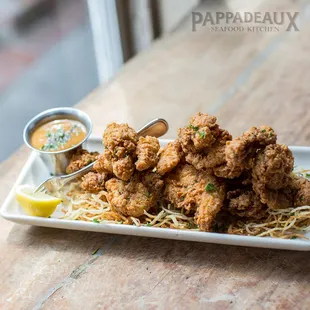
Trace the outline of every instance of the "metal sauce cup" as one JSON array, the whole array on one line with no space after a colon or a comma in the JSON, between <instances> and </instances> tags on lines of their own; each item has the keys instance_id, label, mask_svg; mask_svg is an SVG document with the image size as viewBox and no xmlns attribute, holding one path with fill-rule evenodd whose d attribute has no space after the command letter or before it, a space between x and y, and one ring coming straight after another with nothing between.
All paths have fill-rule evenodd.
<instances>
[{"instance_id":1,"label":"metal sauce cup","mask_svg":"<svg viewBox=\"0 0 310 310\"><path fill-rule=\"evenodd\" d=\"M72 156L77 150L77 149L82 148L82 145L87 139L91 133L92 129L92 122L88 115L84 112L80 110L74 108L66 107L56 108L47 110L37 115L28 122L24 129L23 134L23 139L27 146L39 154L43 161L46 165L50 173L54 175L61 175L65 174L66 168ZM59 120L62 119L69 119L78 121L82 123L86 127L87 133L85 138L78 144L70 148L63 150L52 152L45 151L34 148L31 144L30 139L32 134L37 127L51 121Z\"/></svg>"}]
</instances>

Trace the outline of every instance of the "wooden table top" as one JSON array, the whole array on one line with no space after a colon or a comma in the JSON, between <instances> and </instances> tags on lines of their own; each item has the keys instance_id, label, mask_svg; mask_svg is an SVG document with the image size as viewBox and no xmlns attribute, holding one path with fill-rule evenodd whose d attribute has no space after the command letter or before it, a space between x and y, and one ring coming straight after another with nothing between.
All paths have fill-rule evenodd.
<instances>
[{"instance_id":1,"label":"wooden table top","mask_svg":"<svg viewBox=\"0 0 310 310\"><path fill-rule=\"evenodd\" d=\"M310 309L310 253L187 242L34 227L15 224L0 218L0 309L9 309L181 309ZM185 22L182 29L155 43L153 47L128 63L113 81L100 87L78 104L79 108L87 112L94 121L94 134L101 134L110 121L127 122L136 129L154 117L164 117L169 123L171 128L166 138L175 138L177 128L188 122L188 118L198 111L207 112L217 116L220 124L235 136L253 125L268 124L277 131L280 142L292 145L310 145L310 39L309 3L305 1L262 1L255 11L300 11L300 32L248 33L213 33L203 27L193 34L189 21ZM20 150L0 165L0 206L15 181L30 152L24 145ZM91 255L98 248L98 253Z\"/></svg>"}]
</instances>

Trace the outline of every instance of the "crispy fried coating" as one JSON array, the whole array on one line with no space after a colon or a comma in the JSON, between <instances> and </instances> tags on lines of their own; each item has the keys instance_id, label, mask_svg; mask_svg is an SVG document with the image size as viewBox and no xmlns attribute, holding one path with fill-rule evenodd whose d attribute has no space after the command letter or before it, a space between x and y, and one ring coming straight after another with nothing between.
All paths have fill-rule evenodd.
<instances>
[{"instance_id":1,"label":"crispy fried coating","mask_svg":"<svg viewBox=\"0 0 310 310\"><path fill-rule=\"evenodd\" d=\"M292 182L291 186L297 190L297 193L295 199L295 207L302 206L310 206L310 181L302 177L294 177L292 181Z\"/></svg>"},{"instance_id":2,"label":"crispy fried coating","mask_svg":"<svg viewBox=\"0 0 310 310\"><path fill-rule=\"evenodd\" d=\"M270 144L275 144L277 137L274 131L271 127L267 126L262 126L258 127L253 127L244 133L240 136L227 143L225 154L228 167L233 169L236 167L242 167L246 165L247 160L249 156L255 154L256 150L263 148Z\"/></svg>"},{"instance_id":3,"label":"crispy fried coating","mask_svg":"<svg viewBox=\"0 0 310 310\"><path fill-rule=\"evenodd\" d=\"M278 209L282 209L289 208L294 206L294 201L296 194L297 190L289 186L279 190L272 190L267 188L261 189L263 188L259 188L257 183L253 183L253 189L259 196L262 203L266 204L269 208L274 210Z\"/></svg>"},{"instance_id":4,"label":"crispy fried coating","mask_svg":"<svg viewBox=\"0 0 310 310\"><path fill-rule=\"evenodd\" d=\"M112 161L113 173L116 176L120 179L126 181L130 179L133 174L135 170L135 166L132 157L128 156L127 157L118 159L119 160Z\"/></svg>"},{"instance_id":5,"label":"crispy fried coating","mask_svg":"<svg viewBox=\"0 0 310 310\"><path fill-rule=\"evenodd\" d=\"M82 177L82 183L81 181L80 187L86 191L91 192L97 192L105 189L105 182L108 178L108 175L95 172L90 172L88 173Z\"/></svg>"},{"instance_id":6,"label":"crispy fried coating","mask_svg":"<svg viewBox=\"0 0 310 310\"><path fill-rule=\"evenodd\" d=\"M261 202L268 205L269 208L274 209L278 209L292 207L294 202L295 189L289 186L292 181L292 177L291 173L293 169L294 161L292 153L286 145L275 144L269 146L257 153L252 170L252 176L253 188L255 192L260 198Z\"/></svg>"},{"instance_id":7,"label":"crispy fried coating","mask_svg":"<svg viewBox=\"0 0 310 310\"><path fill-rule=\"evenodd\" d=\"M165 199L173 204L177 208L184 208L187 210L192 210L196 211L195 216L195 220L200 229L204 231L211 231L214 219L216 215L220 210L222 208L225 197L225 186L218 181L215 177L203 171L199 171L189 164L188 164L178 166L175 170L168 174L165 180L166 185L164 195Z\"/></svg>"},{"instance_id":8,"label":"crispy fried coating","mask_svg":"<svg viewBox=\"0 0 310 310\"><path fill-rule=\"evenodd\" d=\"M252 182L260 182L264 186L270 189L277 190L288 186L291 181L291 173L293 169L294 163L294 158L292 153L286 145L280 144L272 144L274 145L269 145L262 151L257 154L256 158L252 172L254 181Z\"/></svg>"},{"instance_id":9,"label":"crispy fried coating","mask_svg":"<svg viewBox=\"0 0 310 310\"><path fill-rule=\"evenodd\" d=\"M228 205L228 211L232 214L237 216L242 217L253 219L260 219L266 217L267 213L267 206L263 204L253 190L249 189L236 189L238 190L231 191L227 193L227 199L229 200Z\"/></svg>"},{"instance_id":10,"label":"crispy fried coating","mask_svg":"<svg viewBox=\"0 0 310 310\"><path fill-rule=\"evenodd\" d=\"M103 142L105 147L109 153L105 154L105 158L103 160L103 166L110 169L112 165L113 174L120 179L125 181L129 180L133 173L135 169L134 163L136 158L136 148L138 140L137 134L134 129L133 129L126 124L122 124L110 123L107 127L104 133L103 138ZM111 160L108 159L110 156Z\"/></svg>"},{"instance_id":11,"label":"crispy fried coating","mask_svg":"<svg viewBox=\"0 0 310 310\"><path fill-rule=\"evenodd\" d=\"M239 177L244 171L250 169L252 166L256 151L265 147L270 144L275 144L277 137L274 131L271 127L265 126L261 126L259 127L253 127L244 133L240 136L226 143L225 153L225 157L226 161L225 163L214 168L214 174L219 177L223 178L227 178L231 179Z\"/></svg>"},{"instance_id":12,"label":"crispy fried coating","mask_svg":"<svg viewBox=\"0 0 310 310\"><path fill-rule=\"evenodd\" d=\"M189 125L178 130L178 136L182 146L183 151L186 153L193 153L198 152L210 147L214 144L216 140L219 135L219 127L216 123L217 118L216 117L205 114L199 112L194 116L190 119L190 123Z\"/></svg>"},{"instance_id":13,"label":"crispy fried coating","mask_svg":"<svg viewBox=\"0 0 310 310\"><path fill-rule=\"evenodd\" d=\"M90 164L96 160L99 154L98 152L88 152L87 150L83 149L79 149L72 157L66 169L66 173L69 174L70 174L79 170L85 167Z\"/></svg>"},{"instance_id":14,"label":"crispy fried coating","mask_svg":"<svg viewBox=\"0 0 310 310\"><path fill-rule=\"evenodd\" d=\"M128 124L122 124L111 123L107 127L104 133L103 138L103 143L105 147L111 151L115 156L120 157L125 157L125 153L131 153L135 152L138 139L137 134L134 129L128 126Z\"/></svg>"},{"instance_id":15,"label":"crispy fried coating","mask_svg":"<svg viewBox=\"0 0 310 310\"><path fill-rule=\"evenodd\" d=\"M103 153L99 155L95 164L94 165L94 170L99 173L104 173L108 172L113 173L112 158L112 156L109 150L105 149Z\"/></svg>"},{"instance_id":16,"label":"crispy fried coating","mask_svg":"<svg viewBox=\"0 0 310 310\"><path fill-rule=\"evenodd\" d=\"M228 131L219 128L219 135L216 140L214 144L210 147L201 152L197 153L188 153L186 156L186 161L194 166L198 170L214 168L225 163L225 154L226 142L231 140L232 138Z\"/></svg>"},{"instance_id":17,"label":"crispy fried coating","mask_svg":"<svg viewBox=\"0 0 310 310\"><path fill-rule=\"evenodd\" d=\"M183 154L180 142L177 140L174 141L169 143L160 151L159 158L159 160L157 164L156 170L160 175L164 175L169 172L179 164L183 156Z\"/></svg>"},{"instance_id":18,"label":"crispy fried coating","mask_svg":"<svg viewBox=\"0 0 310 310\"><path fill-rule=\"evenodd\" d=\"M117 212L125 216L141 217L144 213L144 210L148 211L152 207L156 206L160 197L160 193L164 183L156 173L150 172L140 173L136 172L129 182L127 182L114 178L107 181L105 185L108 192L107 198L113 209Z\"/></svg>"},{"instance_id":19,"label":"crispy fried coating","mask_svg":"<svg viewBox=\"0 0 310 310\"><path fill-rule=\"evenodd\" d=\"M160 147L159 140L155 137L147 136L145 137L140 137L138 141L136 152L137 156L137 160L135 164L136 165L136 169L140 171L146 170L150 168L154 168L156 165L158 161L158 154Z\"/></svg>"}]
</instances>

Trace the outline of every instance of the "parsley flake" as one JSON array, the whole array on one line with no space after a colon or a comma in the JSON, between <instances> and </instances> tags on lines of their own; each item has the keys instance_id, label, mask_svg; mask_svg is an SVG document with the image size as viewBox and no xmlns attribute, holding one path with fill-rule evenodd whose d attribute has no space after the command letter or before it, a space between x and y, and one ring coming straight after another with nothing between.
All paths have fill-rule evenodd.
<instances>
[{"instance_id":1,"label":"parsley flake","mask_svg":"<svg viewBox=\"0 0 310 310\"><path fill-rule=\"evenodd\" d=\"M203 132L197 131L198 135L199 133L200 138L206 138L206 132Z\"/></svg>"},{"instance_id":2,"label":"parsley flake","mask_svg":"<svg viewBox=\"0 0 310 310\"><path fill-rule=\"evenodd\" d=\"M96 223L100 223L100 221L99 220L95 218L95 219L92 220L92 222Z\"/></svg>"},{"instance_id":3,"label":"parsley flake","mask_svg":"<svg viewBox=\"0 0 310 310\"><path fill-rule=\"evenodd\" d=\"M149 226L153 226L149 223L147 223L146 226L151 227Z\"/></svg>"},{"instance_id":4,"label":"parsley flake","mask_svg":"<svg viewBox=\"0 0 310 310\"><path fill-rule=\"evenodd\" d=\"M205 191L208 192L212 192L216 190L215 186L213 185L215 184L209 183L208 183L205 188Z\"/></svg>"},{"instance_id":5,"label":"parsley flake","mask_svg":"<svg viewBox=\"0 0 310 310\"><path fill-rule=\"evenodd\" d=\"M310 178L310 173L306 173L305 177L306 175L306 178Z\"/></svg>"},{"instance_id":6,"label":"parsley flake","mask_svg":"<svg viewBox=\"0 0 310 310\"><path fill-rule=\"evenodd\" d=\"M199 129L199 127L198 126L194 126L190 124L188 126L189 129L193 129L194 131L198 131Z\"/></svg>"},{"instance_id":7,"label":"parsley flake","mask_svg":"<svg viewBox=\"0 0 310 310\"><path fill-rule=\"evenodd\" d=\"M99 248L95 249L92 253L92 255L95 255L99 250Z\"/></svg>"}]
</instances>

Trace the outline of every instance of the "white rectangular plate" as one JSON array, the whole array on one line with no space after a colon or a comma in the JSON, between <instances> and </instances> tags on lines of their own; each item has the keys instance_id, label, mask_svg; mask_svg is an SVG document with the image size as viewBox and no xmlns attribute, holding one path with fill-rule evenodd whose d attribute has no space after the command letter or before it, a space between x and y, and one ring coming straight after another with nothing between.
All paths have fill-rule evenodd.
<instances>
[{"instance_id":1,"label":"white rectangular plate","mask_svg":"<svg viewBox=\"0 0 310 310\"><path fill-rule=\"evenodd\" d=\"M310 241L301 239L287 240L274 238L245 236L183 230L149 227L138 227L130 225L105 223L97 224L97 223L77 221L65 220L59 218L62 214L59 206L51 218L43 218L26 215L15 200L15 189L17 185L24 184L37 185L49 177L49 173L37 153L33 152L30 156L2 207L0 213L5 219L18 223L39 226L76 230L80 230L109 233L159 238L214 243L232 245L256 247L308 251L310 250ZM304 169L310 169L310 147L289 147L293 152L295 159L295 165ZM84 147L90 151L97 151L102 152L101 138L91 137ZM170 140L159 140L162 146L167 144ZM304 235L310 238L310 232Z\"/></svg>"}]
</instances>

